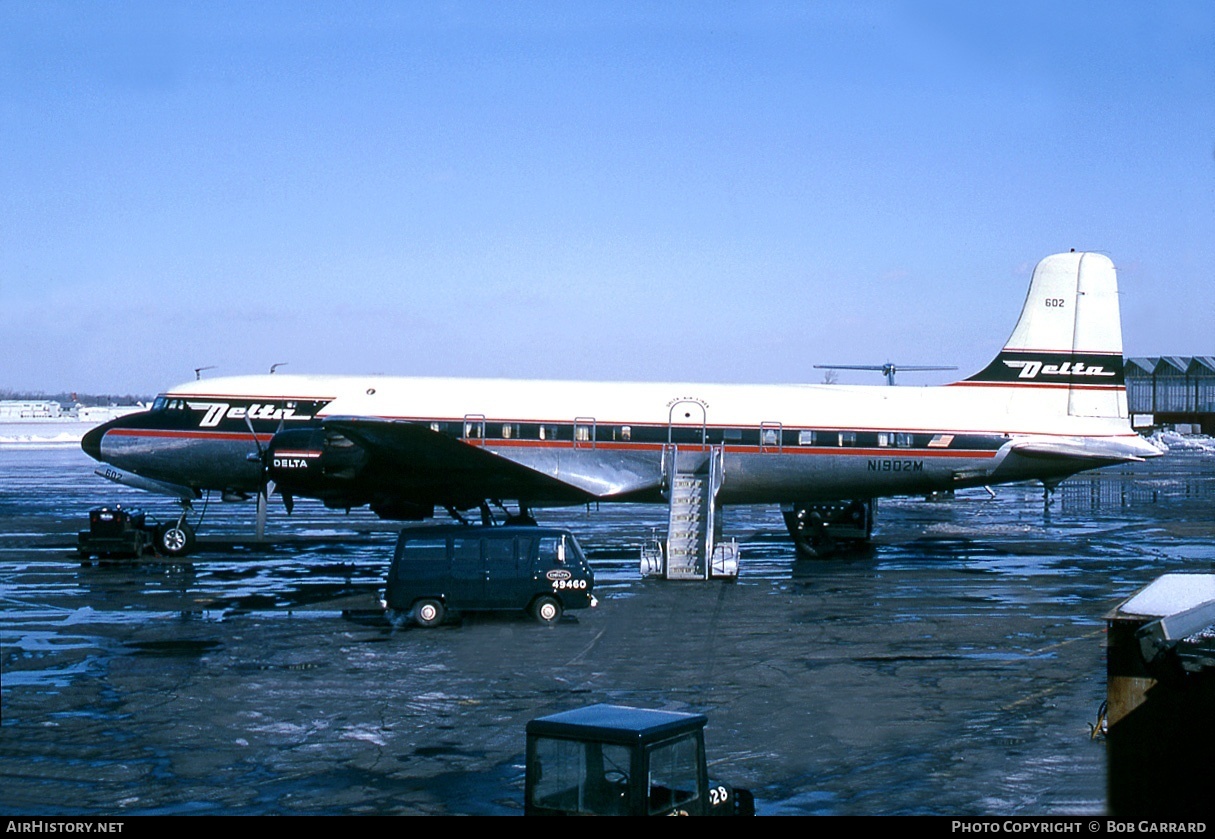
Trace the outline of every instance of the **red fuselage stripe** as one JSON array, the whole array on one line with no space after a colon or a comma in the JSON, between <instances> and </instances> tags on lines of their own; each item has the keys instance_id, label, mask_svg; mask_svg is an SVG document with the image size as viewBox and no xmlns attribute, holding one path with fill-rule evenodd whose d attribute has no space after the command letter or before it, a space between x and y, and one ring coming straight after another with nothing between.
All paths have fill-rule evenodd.
<instances>
[{"instance_id":1,"label":"red fuselage stripe","mask_svg":"<svg viewBox=\"0 0 1215 839\"><path fill-rule=\"evenodd\" d=\"M787 446L779 449L774 446L746 446L724 445L724 452L737 454L758 453L770 454L879 456L892 457L920 457L991 458L997 453L992 450L882 448ZM664 443L637 443L598 441L593 445L589 442L553 441L472 438L462 440L466 445L490 448L523 448L596 449L609 449L617 451L658 451L664 447ZM124 437L142 437L196 440L223 440L234 442L251 439L247 433L156 429L129 429L115 428L106 433ZM316 456L309 452L277 452L278 456ZM259 434L258 441L269 442L273 435ZM691 449L699 444L681 444L681 448Z\"/></svg>"}]
</instances>

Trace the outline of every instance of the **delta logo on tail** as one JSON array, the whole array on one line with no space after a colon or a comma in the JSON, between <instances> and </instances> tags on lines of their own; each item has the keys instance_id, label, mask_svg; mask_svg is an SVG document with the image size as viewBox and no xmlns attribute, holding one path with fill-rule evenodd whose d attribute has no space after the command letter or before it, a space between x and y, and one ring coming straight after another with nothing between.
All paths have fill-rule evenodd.
<instances>
[{"instance_id":1,"label":"delta logo on tail","mask_svg":"<svg viewBox=\"0 0 1215 839\"><path fill-rule=\"evenodd\" d=\"M1121 354L1097 353L1047 353L1005 350L981 372L962 380L967 383L1013 384L1017 385L1034 384L1073 386L1119 387L1124 386L1123 360Z\"/></svg>"}]
</instances>

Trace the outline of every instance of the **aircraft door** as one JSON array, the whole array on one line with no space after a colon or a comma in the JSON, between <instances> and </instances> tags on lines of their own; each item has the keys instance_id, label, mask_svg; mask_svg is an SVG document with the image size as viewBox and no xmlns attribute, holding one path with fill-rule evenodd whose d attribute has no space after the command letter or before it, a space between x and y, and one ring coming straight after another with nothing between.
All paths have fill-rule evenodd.
<instances>
[{"instance_id":1,"label":"aircraft door","mask_svg":"<svg viewBox=\"0 0 1215 839\"><path fill-rule=\"evenodd\" d=\"M698 400L678 400L670 406L668 428L668 444L677 445L684 449L691 448L707 449L707 414L705 405Z\"/></svg>"},{"instance_id":2,"label":"aircraft door","mask_svg":"<svg viewBox=\"0 0 1215 839\"><path fill-rule=\"evenodd\" d=\"M760 426L759 447L761 453L779 453L782 448L782 424L778 422L761 422Z\"/></svg>"},{"instance_id":3,"label":"aircraft door","mask_svg":"<svg viewBox=\"0 0 1215 839\"><path fill-rule=\"evenodd\" d=\"M465 414L463 424L463 440L474 445L484 445L486 421L485 415L477 414Z\"/></svg>"}]
</instances>

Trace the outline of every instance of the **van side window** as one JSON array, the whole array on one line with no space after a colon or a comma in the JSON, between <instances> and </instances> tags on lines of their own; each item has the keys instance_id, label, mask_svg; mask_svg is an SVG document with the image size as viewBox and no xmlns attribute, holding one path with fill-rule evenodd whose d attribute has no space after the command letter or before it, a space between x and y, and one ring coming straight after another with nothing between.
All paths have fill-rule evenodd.
<instances>
[{"instance_id":1,"label":"van side window","mask_svg":"<svg viewBox=\"0 0 1215 839\"><path fill-rule=\"evenodd\" d=\"M509 568L513 570L515 565L515 539L494 539L487 539L485 544L486 552L486 563L492 569L504 569Z\"/></svg>"},{"instance_id":2,"label":"van side window","mask_svg":"<svg viewBox=\"0 0 1215 839\"><path fill-rule=\"evenodd\" d=\"M480 579L483 574L481 558L481 541L479 537L465 537L457 536L452 538L452 558L451 573L457 579Z\"/></svg>"},{"instance_id":3,"label":"van side window","mask_svg":"<svg viewBox=\"0 0 1215 839\"><path fill-rule=\"evenodd\" d=\"M535 548L535 539L526 537L518 537L518 567L522 572L531 567L532 558Z\"/></svg>"},{"instance_id":4,"label":"van side window","mask_svg":"<svg viewBox=\"0 0 1215 839\"><path fill-rule=\"evenodd\" d=\"M436 539L421 539L411 540L405 543L403 557L408 561L446 561L446 553L447 545L445 537Z\"/></svg>"},{"instance_id":5,"label":"van side window","mask_svg":"<svg viewBox=\"0 0 1215 839\"><path fill-rule=\"evenodd\" d=\"M541 562L553 562L564 563L565 559L564 539L557 537L542 537L540 543L539 558Z\"/></svg>"}]
</instances>

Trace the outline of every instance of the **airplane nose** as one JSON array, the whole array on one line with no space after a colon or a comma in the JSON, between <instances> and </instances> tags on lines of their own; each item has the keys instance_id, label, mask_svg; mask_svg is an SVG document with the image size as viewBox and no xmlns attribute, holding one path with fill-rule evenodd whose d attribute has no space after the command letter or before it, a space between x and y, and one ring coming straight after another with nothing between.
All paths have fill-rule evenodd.
<instances>
[{"instance_id":1,"label":"airplane nose","mask_svg":"<svg viewBox=\"0 0 1215 839\"><path fill-rule=\"evenodd\" d=\"M107 424L103 424L92 429L85 433L82 439L81 446L84 452L96 461L101 461L101 443L107 428Z\"/></svg>"}]
</instances>

